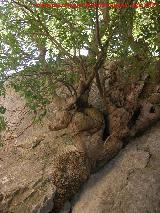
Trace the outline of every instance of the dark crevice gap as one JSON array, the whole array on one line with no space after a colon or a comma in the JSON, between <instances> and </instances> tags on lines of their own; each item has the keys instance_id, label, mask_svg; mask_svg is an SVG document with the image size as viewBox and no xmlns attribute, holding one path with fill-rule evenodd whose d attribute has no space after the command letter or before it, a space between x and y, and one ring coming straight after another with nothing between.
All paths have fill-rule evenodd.
<instances>
[{"instance_id":1,"label":"dark crevice gap","mask_svg":"<svg viewBox=\"0 0 160 213\"><path fill-rule=\"evenodd\" d=\"M155 107L153 106L151 107L149 112L151 113L155 113Z\"/></svg>"},{"instance_id":2,"label":"dark crevice gap","mask_svg":"<svg viewBox=\"0 0 160 213\"><path fill-rule=\"evenodd\" d=\"M102 138L103 141L107 141L105 140L110 136L109 125L109 121L108 114L107 113L103 113L104 117L104 128Z\"/></svg>"},{"instance_id":3,"label":"dark crevice gap","mask_svg":"<svg viewBox=\"0 0 160 213\"><path fill-rule=\"evenodd\" d=\"M141 107L138 107L134 112L129 122L128 121L128 125L127 125L130 130L135 124L138 119L139 116L141 112Z\"/></svg>"}]
</instances>

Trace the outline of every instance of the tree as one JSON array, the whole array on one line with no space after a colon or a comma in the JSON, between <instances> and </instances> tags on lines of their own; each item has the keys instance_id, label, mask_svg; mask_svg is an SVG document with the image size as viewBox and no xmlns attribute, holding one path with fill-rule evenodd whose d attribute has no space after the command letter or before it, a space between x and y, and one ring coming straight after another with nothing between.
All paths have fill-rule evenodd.
<instances>
[{"instance_id":1,"label":"tree","mask_svg":"<svg viewBox=\"0 0 160 213\"><path fill-rule=\"evenodd\" d=\"M106 93L100 78L100 71L103 65L106 60L117 60L121 61L128 60L132 60L134 64L134 69L126 70L124 76L136 70L137 61L138 59L138 67L141 63L143 67L150 67L149 70L153 71L153 64L157 59L159 55L159 38L160 28L158 19L159 7L135 9L132 4L137 1L127 0L118 0L113 2L127 5L127 8L117 8L112 4L110 0L103 1L99 0L94 1L98 4L103 2L110 5L110 7L88 7L79 8L63 7L55 8L34 6L32 1L28 0L13 0L1 2L0 17L1 15L0 28L1 40L0 77L0 94L5 95L5 83L8 79L12 87L26 97L27 105L34 111L41 111L40 117L45 115L47 105L55 94L56 88L63 85L70 91L70 98L69 108L78 103L84 101L84 97L90 89L92 83L95 79L100 95L106 105ZM1 113L4 113L5 109L1 106ZM68 1L60 0L59 3L65 3ZM82 56L84 51L87 52L86 56ZM147 1L142 1L143 6ZM82 2L77 0L76 3ZM47 3L47 1L42 2Z\"/></svg>"}]
</instances>

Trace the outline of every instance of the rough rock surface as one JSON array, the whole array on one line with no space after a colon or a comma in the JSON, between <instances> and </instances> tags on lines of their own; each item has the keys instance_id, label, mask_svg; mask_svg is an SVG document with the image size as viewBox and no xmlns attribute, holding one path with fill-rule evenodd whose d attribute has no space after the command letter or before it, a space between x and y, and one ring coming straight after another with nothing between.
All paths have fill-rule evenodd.
<instances>
[{"instance_id":1,"label":"rough rock surface","mask_svg":"<svg viewBox=\"0 0 160 213\"><path fill-rule=\"evenodd\" d=\"M156 123L158 124L142 136L135 139L122 150L112 161L96 174L92 175L88 181L83 187L80 193L74 198L73 202L72 213L77 213L81 212L86 213L107 213L105 212L114 213L154 213L160 213L160 154L160 123Z\"/></svg>"},{"instance_id":2,"label":"rough rock surface","mask_svg":"<svg viewBox=\"0 0 160 213\"><path fill-rule=\"evenodd\" d=\"M64 129L57 131L50 131L48 126L57 122L60 127L62 122L59 118L56 107L57 105L55 100L50 107L47 115L42 124L37 124L32 122L32 115L28 110L22 98L17 94L11 90L8 90L5 100L1 100L7 109L6 117L8 128L1 136L0 147L0 213L8 213L12 212L17 213L39 213L47 213L53 210L59 209L62 204L78 190L80 186L88 177L90 171L88 161L84 153L79 151L76 147L74 138L68 135L66 129ZM65 118L65 114L62 108L62 117ZM61 126L64 126L63 121Z\"/></svg>"}]
</instances>

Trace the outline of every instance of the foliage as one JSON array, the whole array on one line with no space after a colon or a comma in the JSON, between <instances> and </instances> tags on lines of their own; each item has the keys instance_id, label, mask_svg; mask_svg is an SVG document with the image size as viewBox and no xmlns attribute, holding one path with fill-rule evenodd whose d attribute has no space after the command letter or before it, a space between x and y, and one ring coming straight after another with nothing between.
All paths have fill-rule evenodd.
<instances>
[{"instance_id":1,"label":"foliage","mask_svg":"<svg viewBox=\"0 0 160 213\"><path fill-rule=\"evenodd\" d=\"M0 131L1 131L5 130L6 126L6 124L3 116L1 114L0 116Z\"/></svg>"},{"instance_id":2,"label":"foliage","mask_svg":"<svg viewBox=\"0 0 160 213\"><path fill-rule=\"evenodd\" d=\"M37 7L33 6L33 1L25 0L16 0L0 2L0 33L1 39L0 46L1 50L0 65L0 95L4 95L4 83L11 77L11 85L26 98L28 106L34 111L43 109L43 114L45 114L46 107L56 92L56 88L63 84L66 88L70 90L72 95L80 96L85 91L80 90L80 85L85 82L85 89L91 84L106 58L110 60L118 59L125 60L129 57L132 61L133 56L137 56L139 64L143 62L144 67L157 60L157 56L159 56L160 41L159 6L150 8L140 8L136 9L131 7L125 8L69 8L65 7L57 8ZM134 58L132 62L132 69L126 70L134 73L134 70L141 70L141 67L136 67L137 63ZM68 2L65 0L59 0L58 3L63 3ZM101 2L112 3L109 0L95 2ZM131 6L131 0L124 1ZM77 0L73 2L79 3L84 1ZM142 0L142 4L147 2ZM116 3L121 1L111 1ZM49 1L45 0L44 3Z\"/></svg>"}]
</instances>

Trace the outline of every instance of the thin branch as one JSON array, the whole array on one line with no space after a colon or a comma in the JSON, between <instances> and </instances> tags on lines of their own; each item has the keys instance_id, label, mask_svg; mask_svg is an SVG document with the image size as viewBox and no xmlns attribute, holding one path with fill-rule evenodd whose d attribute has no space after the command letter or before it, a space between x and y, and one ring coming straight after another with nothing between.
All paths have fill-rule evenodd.
<instances>
[{"instance_id":1,"label":"thin branch","mask_svg":"<svg viewBox=\"0 0 160 213\"><path fill-rule=\"evenodd\" d=\"M101 40L100 34L99 23L99 15L98 11L99 7L98 4L99 6L99 0L97 0L96 3L97 7L96 5L96 39L98 43L99 48L100 46L101 51L103 51Z\"/></svg>"}]
</instances>

